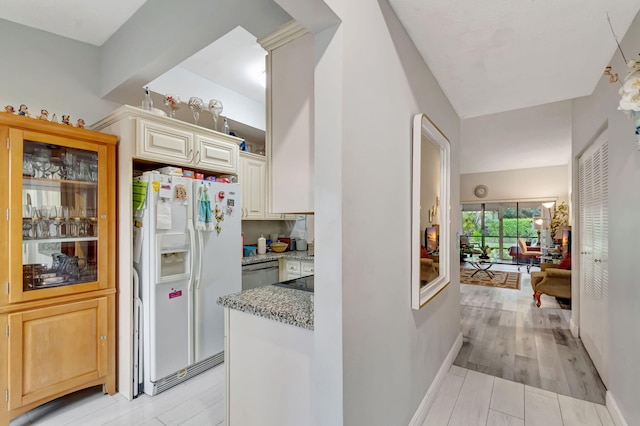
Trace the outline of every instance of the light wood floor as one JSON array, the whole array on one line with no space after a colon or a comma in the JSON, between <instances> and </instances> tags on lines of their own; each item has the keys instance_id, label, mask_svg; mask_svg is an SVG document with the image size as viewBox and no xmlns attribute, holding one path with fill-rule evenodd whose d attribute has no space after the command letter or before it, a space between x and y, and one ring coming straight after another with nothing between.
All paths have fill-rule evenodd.
<instances>
[{"instance_id":1,"label":"light wood floor","mask_svg":"<svg viewBox=\"0 0 640 426\"><path fill-rule=\"evenodd\" d=\"M455 365L549 391L604 405L606 390L581 341L572 336L569 325L571 310L561 308L555 298L543 294L541 308L536 307L532 297L530 277L525 268L521 268L521 290L513 290L461 284L461 306L463 346L455 361ZM516 267L512 265L493 265L495 269L517 271Z\"/></svg>"}]
</instances>

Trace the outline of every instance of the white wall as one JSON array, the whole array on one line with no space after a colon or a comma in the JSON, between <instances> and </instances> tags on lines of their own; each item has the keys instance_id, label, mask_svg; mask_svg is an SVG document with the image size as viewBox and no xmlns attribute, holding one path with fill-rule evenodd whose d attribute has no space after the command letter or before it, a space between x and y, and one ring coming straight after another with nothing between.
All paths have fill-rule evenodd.
<instances>
[{"instance_id":1,"label":"white wall","mask_svg":"<svg viewBox=\"0 0 640 426\"><path fill-rule=\"evenodd\" d=\"M343 22L336 31L323 34L316 73L316 201L315 228L316 232L315 357L318 384L316 388L316 425L401 425L408 424L460 331L459 272L456 267L451 271L452 283L420 311L410 309L410 181L412 117L417 113L425 112L452 141L452 230L459 227L458 165L459 119L387 3L358 0L348 2L332 0L326 2Z\"/></svg>"},{"instance_id":2,"label":"white wall","mask_svg":"<svg viewBox=\"0 0 640 426\"><path fill-rule=\"evenodd\" d=\"M640 303L640 287L638 283L637 251L638 244L637 237L640 233L640 222L637 217L640 207L640 154L636 148L633 121L627 119L623 112L617 110L619 84L609 84L608 78L603 77L591 96L577 99L573 101L573 155L576 159L596 138L606 127L609 138L609 257L608 265L609 278L609 339L610 345L609 390L628 424L637 424L640 417L640 405L637 398L640 393L640 370L637 363L640 358L640 334L638 310ZM637 59L640 51L640 16L636 16L635 20L622 41L621 46L627 57ZM610 63L622 79L627 70L617 50ZM577 192L574 185L574 206L577 201ZM573 178L577 180L577 171L575 166ZM571 291L578 291L575 285ZM573 270L578 271L578 264Z\"/></svg>"},{"instance_id":3,"label":"white wall","mask_svg":"<svg viewBox=\"0 0 640 426\"><path fill-rule=\"evenodd\" d=\"M497 170L543 167L567 164L570 158L571 142L571 101L568 100L461 120L461 139L464 147L461 151L460 164L461 173L476 173Z\"/></svg>"},{"instance_id":4,"label":"white wall","mask_svg":"<svg viewBox=\"0 0 640 426\"><path fill-rule=\"evenodd\" d=\"M568 201L569 195L568 191L569 187L568 165L557 166L477 173L464 174L460 175L460 201L464 203L477 202L519 200L556 199L560 201ZM474 196L474 188L481 184L488 187L488 196L482 199Z\"/></svg>"}]
</instances>

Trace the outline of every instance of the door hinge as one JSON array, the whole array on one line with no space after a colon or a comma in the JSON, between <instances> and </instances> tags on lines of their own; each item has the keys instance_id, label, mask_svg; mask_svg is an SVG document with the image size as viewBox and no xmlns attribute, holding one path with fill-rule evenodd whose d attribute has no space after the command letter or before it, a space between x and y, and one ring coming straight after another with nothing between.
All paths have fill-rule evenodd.
<instances>
[{"instance_id":1,"label":"door hinge","mask_svg":"<svg viewBox=\"0 0 640 426\"><path fill-rule=\"evenodd\" d=\"M6 143L7 150L10 150L10 138L8 137L7 136Z\"/></svg>"},{"instance_id":2,"label":"door hinge","mask_svg":"<svg viewBox=\"0 0 640 426\"><path fill-rule=\"evenodd\" d=\"M9 221L10 219L10 210L8 207L6 210L6 220Z\"/></svg>"},{"instance_id":3,"label":"door hinge","mask_svg":"<svg viewBox=\"0 0 640 426\"><path fill-rule=\"evenodd\" d=\"M8 388L6 388L5 393L5 399L8 403L9 399L9 395Z\"/></svg>"},{"instance_id":4,"label":"door hinge","mask_svg":"<svg viewBox=\"0 0 640 426\"><path fill-rule=\"evenodd\" d=\"M9 325L6 325L6 337L9 337Z\"/></svg>"},{"instance_id":5,"label":"door hinge","mask_svg":"<svg viewBox=\"0 0 640 426\"><path fill-rule=\"evenodd\" d=\"M6 285L6 294L9 295L10 293L10 282L7 282Z\"/></svg>"}]
</instances>

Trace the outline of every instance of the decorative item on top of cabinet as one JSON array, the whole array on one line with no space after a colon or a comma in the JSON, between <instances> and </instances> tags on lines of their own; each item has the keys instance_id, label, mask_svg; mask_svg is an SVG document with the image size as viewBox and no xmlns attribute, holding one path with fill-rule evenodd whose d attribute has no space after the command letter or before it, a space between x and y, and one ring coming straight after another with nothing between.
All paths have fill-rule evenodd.
<instances>
[{"instance_id":1,"label":"decorative item on top of cabinet","mask_svg":"<svg viewBox=\"0 0 640 426\"><path fill-rule=\"evenodd\" d=\"M269 161L267 171L268 180L267 184L268 192L267 206L269 211L280 212L310 213L314 211L314 142L313 138L314 73L315 62L314 55L314 36L295 21L290 21L271 34L257 41L267 52L267 117L266 156Z\"/></svg>"},{"instance_id":2,"label":"decorative item on top of cabinet","mask_svg":"<svg viewBox=\"0 0 640 426\"><path fill-rule=\"evenodd\" d=\"M0 387L6 390L7 404L0 407L0 425L7 425L10 419L55 398L85 388L101 384L106 392L113 394L116 389L115 366L115 320L116 269L115 246L116 214L116 140L115 136L3 113L0 117L0 137L5 137L9 149L0 151L0 178L7 184L0 186L0 209L6 210L8 219L0 224L0 233L9 237L0 239L0 252L7 254L0 258L0 281L8 284L0 296L0 325L6 329L7 342L0 355Z\"/></svg>"}]
</instances>

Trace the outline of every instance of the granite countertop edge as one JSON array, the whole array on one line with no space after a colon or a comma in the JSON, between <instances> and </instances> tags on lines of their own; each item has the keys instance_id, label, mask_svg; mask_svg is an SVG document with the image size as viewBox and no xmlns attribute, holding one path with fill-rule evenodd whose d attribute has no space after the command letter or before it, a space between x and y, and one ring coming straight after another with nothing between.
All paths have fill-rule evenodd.
<instances>
[{"instance_id":1,"label":"granite countertop edge","mask_svg":"<svg viewBox=\"0 0 640 426\"><path fill-rule=\"evenodd\" d=\"M220 297L216 303L222 306L276 321L314 331L314 312L313 293L295 289L290 289L272 285L264 286Z\"/></svg>"},{"instance_id":2,"label":"granite countertop edge","mask_svg":"<svg viewBox=\"0 0 640 426\"><path fill-rule=\"evenodd\" d=\"M257 255L253 256L243 257L241 262L242 266L261 263L276 260L283 258L294 260L314 260L313 255L309 255L309 251L290 251L279 253L271 252L261 255Z\"/></svg>"}]
</instances>

